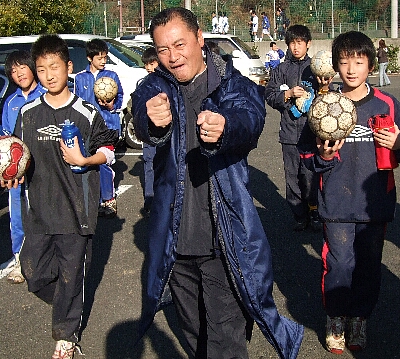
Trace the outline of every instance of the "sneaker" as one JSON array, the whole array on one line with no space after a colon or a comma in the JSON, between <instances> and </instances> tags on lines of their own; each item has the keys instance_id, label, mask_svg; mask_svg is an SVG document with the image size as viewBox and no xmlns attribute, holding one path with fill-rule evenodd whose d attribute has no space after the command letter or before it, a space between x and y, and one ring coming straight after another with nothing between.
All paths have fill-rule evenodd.
<instances>
[{"instance_id":1,"label":"sneaker","mask_svg":"<svg viewBox=\"0 0 400 359\"><path fill-rule=\"evenodd\" d=\"M112 218L116 216L117 212L117 202L115 197L102 203L102 207L104 208L104 215L102 215L106 218Z\"/></svg>"},{"instance_id":2,"label":"sneaker","mask_svg":"<svg viewBox=\"0 0 400 359\"><path fill-rule=\"evenodd\" d=\"M349 333L347 347L352 351L360 351L365 349L367 343L366 326L366 319L359 317L352 317L349 321Z\"/></svg>"},{"instance_id":3,"label":"sneaker","mask_svg":"<svg viewBox=\"0 0 400 359\"><path fill-rule=\"evenodd\" d=\"M16 263L15 256L12 257L12 258L5 262L1 264L0 265L0 279L7 276L13 269Z\"/></svg>"},{"instance_id":4,"label":"sneaker","mask_svg":"<svg viewBox=\"0 0 400 359\"><path fill-rule=\"evenodd\" d=\"M344 334L346 321L345 317L333 317L327 316L326 333L326 346L328 351L335 354L342 354L345 348L345 338Z\"/></svg>"},{"instance_id":5,"label":"sneaker","mask_svg":"<svg viewBox=\"0 0 400 359\"><path fill-rule=\"evenodd\" d=\"M60 340L56 342L56 347L51 359L73 359L76 347L76 343L70 342L64 340Z\"/></svg>"},{"instance_id":6,"label":"sneaker","mask_svg":"<svg viewBox=\"0 0 400 359\"><path fill-rule=\"evenodd\" d=\"M25 280L21 272L21 267L19 259L19 253L16 253L15 256L15 264L12 270L7 276L7 281L12 284L19 284L24 282Z\"/></svg>"}]
</instances>

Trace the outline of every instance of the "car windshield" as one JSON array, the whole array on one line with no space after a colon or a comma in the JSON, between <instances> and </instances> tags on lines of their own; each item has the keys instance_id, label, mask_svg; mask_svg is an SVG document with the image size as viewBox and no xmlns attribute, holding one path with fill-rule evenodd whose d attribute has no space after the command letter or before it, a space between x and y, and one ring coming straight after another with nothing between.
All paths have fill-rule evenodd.
<instances>
[{"instance_id":1,"label":"car windshield","mask_svg":"<svg viewBox=\"0 0 400 359\"><path fill-rule=\"evenodd\" d=\"M231 37L232 41L239 45L249 58L254 59L258 59L260 58L258 54L249 46L243 41L240 38L236 37Z\"/></svg>"},{"instance_id":2,"label":"car windshield","mask_svg":"<svg viewBox=\"0 0 400 359\"><path fill-rule=\"evenodd\" d=\"M134 67L144 67L144 65L141 59L141 56L130 49L126 46L120 43L115 40L109 39L106 40L106 41L108 45L110 53L129 66Z\"/></svg>"}]
</instances>

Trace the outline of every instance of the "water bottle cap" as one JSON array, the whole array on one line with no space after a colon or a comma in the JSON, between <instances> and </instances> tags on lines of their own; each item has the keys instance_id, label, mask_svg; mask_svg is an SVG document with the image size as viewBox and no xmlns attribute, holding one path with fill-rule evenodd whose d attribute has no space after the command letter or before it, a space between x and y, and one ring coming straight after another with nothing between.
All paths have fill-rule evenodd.
<instances>
[{"instance_id":1,"label":"water bottle cap","mask_svg":"<svg viewBox=\"0 0 400 359\"><path fill-rule=\"evenodd\" d=\"M70 122L69 118L68 120L67 118L64 123L60 124L61 126L68 125L73 125L74 123L75 122Z\"/></svg>"}]
</instances>

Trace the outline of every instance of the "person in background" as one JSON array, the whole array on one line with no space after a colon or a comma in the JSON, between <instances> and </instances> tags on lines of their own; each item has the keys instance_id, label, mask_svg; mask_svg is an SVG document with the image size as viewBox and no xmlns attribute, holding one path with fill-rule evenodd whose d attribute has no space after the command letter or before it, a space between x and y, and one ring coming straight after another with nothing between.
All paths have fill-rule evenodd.
<instances>
[{"instance_id":1,"label":"person in background","mask_svg":"<svg viewBox=\"0 0 400 359\"><path fill-rule=\"evenodd\" d=\"M45 93L47 91L37 80L35 65L29 52L23 51L14 51L7 56L5 63L5 73L9 80L15 83L18 87L16 91L7 98L4 104L2 115L2 125L4 129L10 133L14 132L15 126L20 109L24 104L33 100ZM7 265L7 271L11 271L7 275L8 282L15 284L23 283L25 280L21 272L21 268L19 258L19 253L23 242L24 236L21 213L21 184L16 188L10 188L9 193L10 233L11 235L12 251L14 256L13 260Z\"/></svg>"},{"instance_id":2,"label":"person in background","mask_svg":"<svg viewBox=\"0 0 400 359\"><path fill-rule=\"evenodd\" d=\"M379 39L379 47L377 51L377 55L379 67L379 87L388 86L391 84L390 80L386 73L387 68L388 64L388 49L386 45L385 40L381 39L380 41Z\"/></svg>"},{"instance_id":3,"label":"person in background","mask_svg":"<svg viewBox=\"0 0 400 359\"><path fill-rule=\"evenodd\" d=\"M223 34L224 34L224 20L223 13L220 11L218 14L219 19L218 26L218 33Z\"/></svg>"},{"instance_id":4,"label":"person in background","mask_svg":"<svg viewBox=\"0 0 400 359\"><path fill-rule=\"evenodd\" d=\"M275 32L277 35L277 40L282 41L284 41L285 37L285 25L284 18L282 14L280 9L279 8L276 12L276 17L275 19L276 23L276 27Z\"/></svg>"},{"instance_id":5,"label":"person in background","mask_svg":"<svg viewBox=\"0 0 400 359\"><path fill-rule=\"evenodd\" d=\"M229 20L225 11L223 14L223 25L224 25L223 29L223 33L226 34L228 33L229 29Z\"/></svg>"},{"instance_id":6,"label":"person in background","mask_svg":"<svg viewBox=\"0 0 400 359\"><path fill-rule=\"evenodd\" d=\"M234 68L231 57L227 57L227 62L207 48L196 16L189 10L182 8L167 8L154 17L150 31L159 59L159 68L145 78L132 95L132 113L137 136L143 141L156 146L154 199L150 217L148 241L148 280L139 333L142 337L153 320L165 289L170 288L180 324L187 342L190 358L248 359L246 339L251 321L256 320L261 330L282 359L295 359L302 340L303 327L278 314L272 295L273 284L271 254L267 239L249 191L249 172L247 158L249 151L256 147L265 121L265 103L261 88Z\"/></svg>"},{"instance_id":7,"label":"person in background","mask_svg":"<svg viewBox=\"0 0 400 359\"><path fill-rule=\"evenodd\" d=\"M251 20L249 21L251 40L253 42L258 41L257 33L258 31L258 16L257 16L255 11L253 10L251 10Z\"/></svg>"},{"instance_id":8,"label":"person in background","mask_svg":"<svg viewBox=\"0 0 400 359\"><path fill-rule=\"evenodd\" d=\"M338 35L332 42L332 66L339 74L343 83L338 91L354 102L357 113L357 128L345 139L332 143L318 139L310 152L303 156L306 165L321 176L318 199L319 203L318 210L323 223L324 243L322 251L323 274L321 283L323 296L323 304L327 315L326 322L326 349L332 353L342 354L346 346L353 352L367 349L367 321L377 304L381 286L382 254L387 227L387 223L393 220L396 206L396 190L393 171L398 165L400 150L399 128L400 124L400 103L394 96L370 86L367 82L368 75L373 69L376 57L376 50L371 39L362 33L355 30ZM384 118L387 124L371 131L371 122L375 117ZM395 158L389 167L381 168L382 156L386 155ZM371 326L371 336L379 328ZM392 126L393 131L383 128Z\"/></svg>"},{"instance_id":9,"label":"person in background","mask_svg":"<svg viewBox=\"0 0 400 359\"><path fill-rule=\"evenodd\" d=\"M272 41L274 40L270 34L270 22L265 12L263 12L261 13L262 17L262 31L260 41L262 41L264 35L267 35L270 39Z\"/></svg>"},{"instance_id":10,"label":"person in background","mask_svg":"<svg viewBox=\"0 0 400 359\"><path fill-rule=\"evenodd\" d=\"M285 40L291 55L275 69L271 73L270 79L265 90L265 100L273 108L278 110L281 114L279 138L282 148L286 186L286 200L293 214L295 220L294 231L302 231L311 226L312 230L317 231L321 230L317 209L317 198L318 176L312 171L305 167L301 161L298 146L304 143L312 145L315 141L315 136L309 127L307 113L313 99L320 89L320 85L316 77L312 72L310 67L311 59L308 55L308 50L311 45L311 33L307 26L300 25L293 25L287 30ZM304 96L305 99L299 107L295 100ZM320 84L323 88L326 84Z\"/></svg>"},{"instance_id":11,"label":"person in background","mask_svg":"<svg viewBox=\"0 0 400 359\"><path fill-rule=\"evenodd\" d=\"M266 60L265 64L266 68L271 70L276 68L281 62L281 59L285 57L285 53L277 46L276 42L271 42L270 44L270 48L271 48L266 55Z\"/></svg>"},{"instance_id":12,"label":"person in background","mask_svg":"<svg viewBox=\"0 0 400 359\"><path fill-rule=\"evenodd\" d=\"M212 14L212 33L217 33L219 32L218 29L219 22L217 14L214 11Z\"/></svg>"},{"instance_id":13,"label":"person in background","mask_svg":"<svg viewBox=\"0 0 400 359\"><path fill-rule=\"evenodd\" d=\"M108 48L107 43L100 39L94 39L86 43L86 53L89 63L85 69L76 75L75 80L75 94L94 105L99 111L106 123L107 127L120 132L120 116L118 110L122 107L123 94L123 90L117 74L113 71L105 69L107 61ZM107 218L112 218L116 216L117 212L117 202L115 192L114 180L115 174L110 163L100 165L101 192L98 215ZM117 83L118 89L116 97L111 102L105 102L97 98L94 93L94 82L101 77L110 77Z\"/></svg>"}]
</instances>

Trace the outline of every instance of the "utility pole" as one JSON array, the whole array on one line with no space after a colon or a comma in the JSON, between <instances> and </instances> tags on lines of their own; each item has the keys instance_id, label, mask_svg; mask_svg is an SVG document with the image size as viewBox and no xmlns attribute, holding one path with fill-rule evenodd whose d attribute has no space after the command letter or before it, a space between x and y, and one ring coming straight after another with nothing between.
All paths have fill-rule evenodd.
<instances>
[{"instance_id":1,"label":"utility pole","mask_svg":"<svg viewBox=\"0 0 400 359\"><path fill-rule=\"evenodd\" d=\"M398 0L391 0L391 38L398 38Z\"/></svg>"},{"instance_id":2,"label":"utility pole","mask_svg":"<svg viewBox=\"0 0 400 359\"><path fill-rule=\"evenodd\" d=\"M141 33L144 34L145 32L145 27L144 10L144 2L145 1L141 0L141 28L142 26Z\"/></svg>"},{"instance_id":3,"label":"utility pole","mask_svg":"<svg viewBox=\"0 0 400 359\"><path fill-rule=\"evenodd\" d=\"M120 27L119 32L119 36L122 36L123 35L123 31L122 14L122 0L118 0L119 12Z\"/></svg>"},{"instance_id":4,"label":"utility pole","mask_svg":"<svg viewBox=\"0 0 400 359\"><path fill-rule=\"evenodd\" d=\"M108 36L107 21L107 13L106 2L104 2L104 20L105 30L105 34L106 38Z\"/></svg>"}]
</instances>

